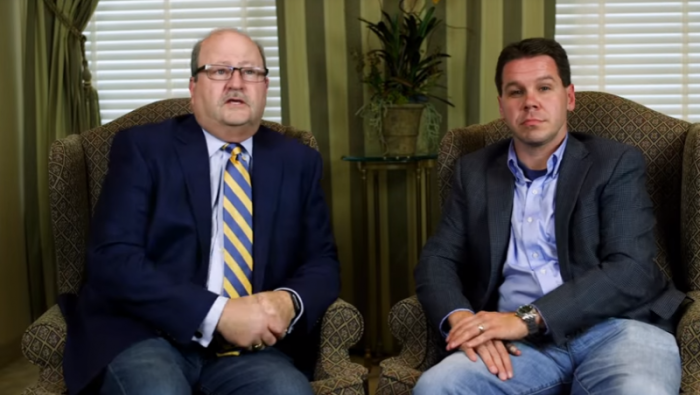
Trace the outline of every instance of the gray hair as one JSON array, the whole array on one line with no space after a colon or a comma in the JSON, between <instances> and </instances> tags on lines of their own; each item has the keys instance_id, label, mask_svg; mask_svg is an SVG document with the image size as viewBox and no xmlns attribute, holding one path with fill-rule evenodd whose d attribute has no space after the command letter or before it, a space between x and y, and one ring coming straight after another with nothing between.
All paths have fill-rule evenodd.
<instances>
[{"instance_id":1,"label":"gray hair","mask_svg":"<svg viewBox=\"0 0 700 395\"><path fill-rule=\"evenodd\" d=\"M190 68L191 66L191 74L195 81L197 80L197 70L199 67L198 61L202 43L207 39L214 35L224 32L234 32L242 35L252 40L256 45L262 58L264 68L267 68L265 55L264 50L262 46L258 41L254 40L246 33L238 29L234 28L219 28L213 30L203 38L196 42L192 50L191 57Z\"/></svg>"}]
</instances>

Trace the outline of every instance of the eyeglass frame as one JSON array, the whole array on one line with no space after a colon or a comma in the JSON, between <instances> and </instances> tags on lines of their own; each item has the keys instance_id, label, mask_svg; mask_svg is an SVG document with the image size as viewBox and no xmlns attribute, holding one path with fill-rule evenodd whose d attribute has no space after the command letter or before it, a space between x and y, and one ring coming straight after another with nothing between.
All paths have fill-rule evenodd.
<instances>
[{"instance_id":1,"label":"eyeglass frame","mask_svg":"<svg viewBox=\"0 0 700 395\"><path fill-rule=\"evenodd\" d=\"M208 78L215 81L227 81L231 79L236 70L238 70L242 80L255 83L259 82L263 82L269 73L269 69L265 67L264 68L255 66L235 66L216 64L205 64L195 70L193 77L203 71L207 71L213 66L225 68L231 70L231 76L227 79L216 79L211 77L209 73L205 73ZM246 80L242 72L245 69L260 71L264 71L263 79L259 81L254 81Z\"/></svg>"}]
</instances>

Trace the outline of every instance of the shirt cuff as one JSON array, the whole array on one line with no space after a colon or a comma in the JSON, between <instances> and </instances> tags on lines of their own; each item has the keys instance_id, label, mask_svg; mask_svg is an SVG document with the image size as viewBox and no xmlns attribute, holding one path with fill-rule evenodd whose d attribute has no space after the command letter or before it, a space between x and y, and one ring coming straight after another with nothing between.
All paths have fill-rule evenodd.
<instances>
[{"instance_id":1,"label":"shirt cuff","mask_svg":"<svg viewBox=\"0 0 700 395\"><path fill-rule=\"evenodd\" d=\"M446 325L449 325L448 318L451 315L456 312L461 311L466 311L471 312L473 315L474 313L472 310L468 309L455 309L446 315L441 321L439 326L439 330L445 339L448 335L450 330L445 330Z\"/></svg>"},{"instance_id":2,"label":"shirt cuff","mask_svg":"<svg viewBox=\"0 0 700 395\"><path fill-rule=\"evenodd\" d=\"M204 347L208 347L213 338L214 332L221 316L226 303L229 298L218 296L209 311L192 340L198 343Z\"/></svg>"},{"instance_id":3,"label":"shirt cuff","mask_svg":"<svg viewBox=\"0 0 700 395\"><path fill-rule=\"evenodd\" d=\"M545 317L542 315L540 310L537 306L533 304L533 307L537 310L538 314L540 317L544 326L545 331L544 333L545 335L549 335L550 333Z\"/></svg>"},{"instance_id":4,"label":"shirt cuff","mask_svg":"<svg viewBox=\"0 0 700 395\"><path fill-rule=\"evenodd\" d=\"M297 313L288 328L286 333L288 334L292 332L294 326L298 321L303 314L304 310L304 305L303 300L302 300L297 292L291 289L287 288L278 288L274 290L277 291L287 291L292 293L296 296L298 300L300 305L300 309L298 315Z\"/></svg>"}]
</instances>

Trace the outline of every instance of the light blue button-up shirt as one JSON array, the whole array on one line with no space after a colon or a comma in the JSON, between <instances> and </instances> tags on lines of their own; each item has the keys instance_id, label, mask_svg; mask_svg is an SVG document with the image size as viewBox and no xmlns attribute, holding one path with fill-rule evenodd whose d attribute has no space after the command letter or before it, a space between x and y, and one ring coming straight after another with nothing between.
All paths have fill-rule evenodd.
<instances>
[{"instance_id":1,"label":"light blue button-up shirt","mask_svg":"<svg viewBox=\"0 0 700 395\"><path fill-rule=\"evenodd\" d=\"M560 274L555 235L555 198L559 169L568 140L568 133L561 145L548 159L546 170L534 171L527 168L518 160L512 141L509 147L507 164L515 179L510 240L506 259L503 269L504 280L499 289L499 297L498 310L502 312L514 312L522 305L529 304L561 285L563 281ZM446 322L448 316L457 311L472 311L467 309L456 309L442 319L440 326L443 336L447 337Z\"/></svg>"},{"instance_id":2,"label":"light blue button-up shirt","mask_svg":"<svg viewBox=\"0 0 700 395\"><path fill-rule=\"evenodd\" d=\"M223 203L222 205L224 174L226 165L231 155L221 148L227 143L203 130L209 155L212 214L212 236L210 250L210 258L207 288L211 292L221 295L223 291L224 266L223 243ZM212 340L215 330L228 298L222 296L218 296L200 327L201 338L193 337L193 341L200 343L203 347L207 347ZM251 137L240 143L244 149L244 160L248 161L250 170L252 171L253 143L253 138ZM293 292L301 302L301 309L287 331L290 332L303 313L303 302L296 291L286 288L280 288L276 290L285 290Z\"/></svg>"},{"instance_id":3,"label":"light blue button-up shirt","mask_svg":"<svg viewBox=\"0 0 700 395\"><path fill-rule=\"evenodd\" d=\"M508 159L508 166L515 178L515 185L511 224L511 231L506 260L503 269L504 280L499 289L498 311L507 312L515 311L519 306L531 303L561 285L563 281L560 274L555 235L555 197L560 165L568 139L568 134L564 141L548 160L546 171L539 172L528 169L518 161L512 141L509 148Z\"/></svg>"}]
</instances>

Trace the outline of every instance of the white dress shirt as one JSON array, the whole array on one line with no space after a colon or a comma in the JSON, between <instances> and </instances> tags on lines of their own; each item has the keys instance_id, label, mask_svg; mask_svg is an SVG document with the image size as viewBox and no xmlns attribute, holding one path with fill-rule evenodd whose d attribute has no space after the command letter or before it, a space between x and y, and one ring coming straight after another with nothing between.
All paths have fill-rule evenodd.
<instances>
[{"instance_id":1,"label":"white dress shirt","mask_svg":"<svg viewBox=\"0 0 700 395\"><path fill-rule=\"evenodd\" d=\"M230 154L221 148L227 143L203 130L206 141L209 157L212 206L212 235L210 251L210 258L207 289L219 295L199 328L201 337L194 336L192 340L200 343L203 347L207 347L213 339L215 330L228 298L221 296L223 289L224 269L223 240L223 204L221 204L225 169L226 165L230 158ZM249 172L252 172L253 138L251 137L240 143L244 149L243 157L249 164ZM293 327L303 314L303 302L296 291L286 288L279 288L278 290L285 290L294 293L300 302L301 308L298 315L296 315L288 329L287 333L291 332ZM255 269L255 262L253 262L253 272Z\"/></svg>"}]
</instances>

